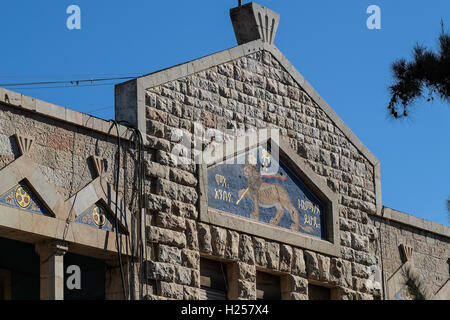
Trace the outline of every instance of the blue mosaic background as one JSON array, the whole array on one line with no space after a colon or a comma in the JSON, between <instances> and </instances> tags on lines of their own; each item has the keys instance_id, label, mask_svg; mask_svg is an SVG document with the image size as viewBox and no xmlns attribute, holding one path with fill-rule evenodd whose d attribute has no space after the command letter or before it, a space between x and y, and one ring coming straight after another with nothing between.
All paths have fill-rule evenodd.
<instances>
[{"instance_id":1,"label":"blue mosaic background","mask_svg":"<svg viewBox=\"0 0 450 320\"><path fill-rule=\"evenodd\" d=\"M237 204L240 190L248 188L248 183L247 178L243 175L242 170L248 162L248 158L250 154L254 155L256 162L256 166L261 173L262 167L259 155L264 148L260 147L241 155L231 164L222 163L208 169L208 207L234 214L250 219L253 211L253 202L249 197L245 197ZM287 192L292 204L296 209L299 215L300 229L297 231L325 239L324 225L323 220L324 206L309 190L287 167L277 159L271 157L272 165L279 163L279 168L277 175L269 177L263 177L264 182L271 184L276 183L280 184ZM276 213L276 207L264 207L259 205L259 221L269 223ZM284 208L284 213L278 225L279 227L290 229L293 221L288 211ZM302 200L313 204L320 210L305 210L300 206ZM223 180L220 176L225 177L225 185ZM309 224L313 218L315 223Z\"/></svg>"},{"instance_id":2,"label":"blue mosaic background","mask_svg":"<svg viewBox=\"0 0 450 320\"><path fill-rule=\"evenodd\" d=\"M111 215L108 212L101 204L95 204L88 209L83 213L75 219L75 222L88 225L94 227L98 229L104 230L112 232L115 232L116 228L115 218ZM105 217L105 221L104 225L99 225L95 223L94 218L94 214L95 210L99 210L103 213ZM125 234L124 230L119 226L118 233Z\"/></svg>"},{"instance_id":3,"label":"blue mosaic background","mask_svg":"<svg viewBox=\"0 0 450 320\"><path fill-rule=\"evenodd\" d=\"M37 197L26 184L26 183L22 181L0 197L0 204L7 206L14 207L23 210L32 212L37 214L41 214L46 216L53 217Z\"/></svg>"}]
</instances>

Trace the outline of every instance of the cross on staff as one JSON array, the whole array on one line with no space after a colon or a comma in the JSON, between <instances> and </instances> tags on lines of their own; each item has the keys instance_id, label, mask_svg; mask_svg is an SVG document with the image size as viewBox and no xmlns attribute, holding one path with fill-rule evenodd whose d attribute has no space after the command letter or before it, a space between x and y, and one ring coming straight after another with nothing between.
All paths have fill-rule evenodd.
<instances>
[{"instance_id":1,"label":"cross on staff","mask_svg":"<svg viewBox=\"0 0 450 320\"><path fill-rule=\"evenodd\" d=\"M244 197L247 192L248 192L249 188L247 188L243 193L240 198L236 203L237 206Z\"/></svg>"}]
</instances>

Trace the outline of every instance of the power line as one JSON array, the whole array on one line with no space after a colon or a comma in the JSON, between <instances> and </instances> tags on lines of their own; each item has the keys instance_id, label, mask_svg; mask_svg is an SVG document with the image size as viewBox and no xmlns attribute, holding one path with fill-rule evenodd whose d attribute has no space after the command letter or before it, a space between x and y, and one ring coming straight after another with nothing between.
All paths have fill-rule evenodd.
<instances>
[{"instance_id":1,"label":"power line","mask_svg":"<svg viewBox=\"0 0 450 320\"><path fill-rule=\"evenodd\" d=\"M106 106L108 107L104 107L88 111L85 112L87 113L94 113L100 111L106 110L114 108L114 106Z\"/></svg>"},{"instance_id":2,"label":"power line","mask_svg":"<svg viewBox=\"0 0 450 320\"><path fill-rule=\"evenodd\" d=\"M26 90L45 89L65 88L76 88L91 87L106 86L111 85L115 85L115 83L103 83L105 84L101 84L81 85L76 85L58 86L54 86L34 87L14 87L10 89L19 90L19 89ZM1 88L1 84L0 86Z\"/></svg>"},{"instance_id":3,"label":"power line","mask_svg":"<svg viewBox=\"0 0 450 320\"><path fill-rule=\"evenodd\" d=\"M48 75L50 74L42 75L0 75L0 79L23 79L44 78L63 78L84 77L111 77L115 76L119 77L128 76L137 77L143 73L109 73L107 74L70 74Z\"/></svg>"},{"instance_id":4,"label":"power line","mask_svg":"<svg viewBox=\"0 0 450 320\"><path fill-rule=\"evenodd\" d=\"M52 81L33 82L23 83L10 83L0 84L0 87L25 86L43 85L54 84L71 84L77 86L81 83L91 82L89 83L104 81L119 80L132 79L136 77L113 77L111 78L86 79L74 80Z\"/></svg>"}]
</instances>

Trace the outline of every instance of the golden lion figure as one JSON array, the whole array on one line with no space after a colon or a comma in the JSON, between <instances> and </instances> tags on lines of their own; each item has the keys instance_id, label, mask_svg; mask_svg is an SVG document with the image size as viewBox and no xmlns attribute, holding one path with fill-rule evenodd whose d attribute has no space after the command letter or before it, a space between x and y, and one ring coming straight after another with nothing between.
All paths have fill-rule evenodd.
<instances>
[{"instance_id":1,"label":"golden lion figure","mask_svg":"<svg viewBox=\"0 0 450 320\"><path fill-rule=\"evenodd\" d=\"M264 181L255 165L247 164L242 171L243 175L248 179L248 188L240 190L238 195L239 199L238 204L243 197L249 197L253 202L254 211L251 215L252 218L259 220L259 206L266 208L276 207L276 215L270 221L271 224L278 225L284 213L285 208L289 213L293 222L291 225L291 230L296 231L301 227L299 223L299 215L296 209L291 202L288 194L284 187L277 183L270 184Z\"/></svg>"}]
</instances>

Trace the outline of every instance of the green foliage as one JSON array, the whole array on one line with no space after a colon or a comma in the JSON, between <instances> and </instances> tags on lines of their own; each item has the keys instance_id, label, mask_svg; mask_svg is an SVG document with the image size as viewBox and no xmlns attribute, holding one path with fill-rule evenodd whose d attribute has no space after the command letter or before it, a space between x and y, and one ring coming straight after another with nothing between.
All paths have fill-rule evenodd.
<instances>
[{"instance_id":1,"label":"green foliage","mask_svg":"<svg viewBox=\"0 0 450 320\"><path fill-rule=\"evenodd\" d=\"M448 218L450 222L450 196L447 200L447 206Z\"/></svg>"},{"instance_id":2,"label":"green foliage","mask_svg":"<svg viewBox=\"0 0 450 320\"><path fill-rule=\"evenodd\" d=\"M418 44L414 48L412 62L408 62L404 59L399 59L392 64L392 70L395 82L390 88L391 99L388 108L390 115L395 118L399 118L407 116L410 105L418 98L424 96L428 90L428 101L434 100L434 96L437 95L444 101L450 102L450 34L445 32L443 22L441 22L442 30L439 40L440 50L436 53Z\"/></svg>"}]
</instances>

